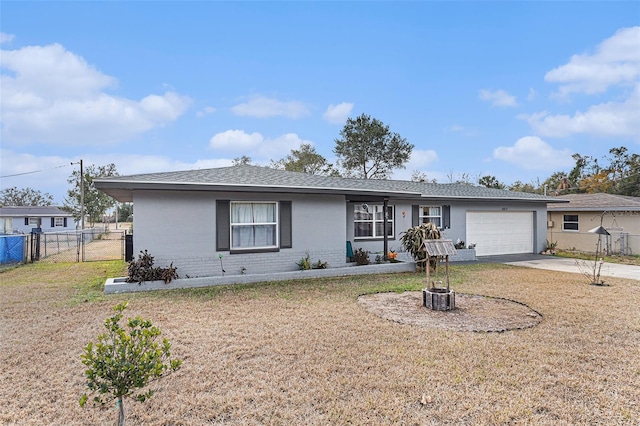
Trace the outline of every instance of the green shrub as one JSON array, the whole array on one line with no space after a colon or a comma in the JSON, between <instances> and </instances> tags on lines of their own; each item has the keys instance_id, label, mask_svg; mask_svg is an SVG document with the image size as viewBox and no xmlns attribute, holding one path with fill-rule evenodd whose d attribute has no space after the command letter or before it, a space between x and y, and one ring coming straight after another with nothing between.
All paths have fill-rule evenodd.
<instances>
[{"instance_id":1,"label":"green shrub","mask_svg":"<svg viewBox=\"0 0 640 426\"><path fill-rule=\"evenodd\" d=\"M128 397L143 402L153 395L153 390L141 391L151 382L179 369L182 363L180 359L170 359L170 351L171 345L166 338L158 342L161 331L148 320L137 317L128 319L125 328L120 325L124 310L128 305L124 302L114 307L115 315L107 319L104 325L108 332L98 335L98 341L95 345L89 341L81 357L82 363L87 367L85 374L89 391L98 394L92 399L95 404L104 405L116 398L118 409L118 425L124 425L124 398ZM83 408L89 398L86 392L78 401Z\"/></svg>"},{"instance_id":2,"label":"green shrub","mask_svg":"<svg viewBox=\"0 0 640 426\"><path fill-rule=\"evenodd\" d=\"M307 254L306 257L303 258L298 262L295 264L298 266L299 270L307 270L311 269L311 263L309 254Z\"/></svg>"}]
</instances>

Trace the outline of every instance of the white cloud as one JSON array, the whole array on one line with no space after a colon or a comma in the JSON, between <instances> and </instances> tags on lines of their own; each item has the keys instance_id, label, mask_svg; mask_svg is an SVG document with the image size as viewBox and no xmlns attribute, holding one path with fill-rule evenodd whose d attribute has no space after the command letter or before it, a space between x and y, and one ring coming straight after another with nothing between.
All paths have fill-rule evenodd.
<instances>
[{"instance_id":1,"label":"white cloud","mask_svg":"<svg viewBox=\"0 0 640 426\"><path fill-rule=\"evenodd\" d=\"M351 103L344 102L337 105L330 104L327 108L323 115L324 120L330 123L335 124L344 124L351 113L354 105L355 104Z\"/></svg>"},{"instance_id":2,"label":"white cloud","mask_svg":"<svg viewBox=\"0 0 640 426\"><path fill-rule=\"evenodd\" d=\"M493 158L507 162L528 170L555 170L573 165L572 153L569 149L557 150L550 146L548 143L536 136L527 136L517 140L513 147L499 147L493 150Z\"/></svg>"},{"instance_id":3,"label":"white cloud","mask_svg":"<svg viewBox=\"0 0 640 426\"><path fill-rule=\"evenodd\" d=\"M216 108L210 106L206 106L208 107L205 107L201 110L196 113L196 116L200 118L214 113L217 111Z\"/></svg>"},{"instance_id":4,"label":"white cloud","mask_svg":"<svg viewBox=\"0 0 640 426\"><path fill-rule=\"evenodd\" d=\"M46 46L30 46L15 50L2 50L0 64L3 70L11 71L0 76L3 93L0 101L3 144L18 145L33 143L45 143L63 145L77 145L117 143L154 128L172 122L185 112L191 102L189 98L169 91L162 95L149 95L138 101L110 95L104 91L117 85L116 79L102 73L79 56L67 50L58 43Z\"/></svg>"},{"instance_id":5,"label":"white cloud","mask_svg":"<svg viewBox=\"0 0 640 426\"><path fill-rule=\"evenodd\" d=\"M612 88L618 89L609 101L586 107L571 114L555 114L545 111L517 116L528 122L534 131L542 136L555 137L565 137L577 134L583 134L604 137L623 137L640 142L640 66L640 26L619 29L612 37L605 40L596 47L595 52L572 56L568 63L549 71L545 76L546 81L560 84L556 97L565 98L572 93L578 93L590 95L603 93Z\"/></svg>"},{"instance_id":6,"label":"white cloud","mask_svg":"<svg viewBox=\"0 0 640 426\"><path fill-rule=\"evenodd\" d=\"M527 98L528 101L532 101L537 97L537 93L535 89L531 88L530 87L529 92Z\"/></svg>"},{"instance_id":7,"label":"white cloud","mask_svg":"<svg viewBox=\"0 0 640 426\"><path fill-rule=\"evenodd\" d=\"M636 82L640 74L640 26L619 29L615 34L598 45L594 54L573 55L567 63L548 72L545 76L545 81L557 83L561 83L558 95L565 96L571 93L578 93L595 94L605 92L610 86L627 84Z\"/></svg>"},{"instance_id":8,"label":"white cloud","mask_svg":"<svg viewBox=\"0 0 640 426\"><path fill-rule=\"evenodd\" d=\"M485 89L479 90L479 98L482 100L491 102L493 106L506 107L514 107L518 105L515 97L511 95L507 92L503 90L491 91Z\"/></svg>"},{"instance_id":9,"label":"white cloud","mask_svg":"<svg viewBox=\"0 0 640 426\"><path fill-rule=\"evenodd\" d=\"M437 153L433 150L419 150L413 149L410 159L406 165L406 169L421 169L430 166L434 162L438 160Z\"/></svg>"},{"instance_id":10,"label":"white cloud","mask_svg":"<svg viewBox=\"0 0 640 426\"><path fill-rule=\"evenodd\" d=\"M210 148L220 150L231 151L246 150L253 149L260 145L264 140L263 136L259 133L256 132L249 134L241 130L228 130L214 135L210 140Z\"/></svg>"},{"instance_id":11,"label":"white cloud","mask_svg":"<svg viewBox=\"0 0 640 426\"><path fill-rule=\"evenodd\" d=\"M9 43L13 41L15 35L2 32L0 32L0 44Z\"/></svg>"},{"instance_id":12,"label":"white cloud","mask_svg":"<svg viewBox=\"0 0 640 426\"><path fill-rule=\"evenodd\" d=\"M275 99L257 95L252 97L248 102L242 103L231 107L231 111L235 114L241 116L249 116L263 118L278 116L282 116L294 119L300 118L309 114L308 108L302 102L296 101L282 101Z\"/></svg>"},{"instance_id":13,"label":"white cloud","mask_svg":"<svg viewBox=\"0 0 640 426\"><path fill-rule=\"evenodd\" d=\"M640 141L640 84L638 84L631 96L622 102L608 102L592 106L584 112L578 111L571 115L561 114L553 115L546 111L539 112L529 115L522 115L518 118L525 119L539 135L553 137L565 137L574 134L587 134L605 137L626 137Z\"/></svg>"},{"instance_id":14,"label":"white cloud","mask_svg":"<svg viewBox=\"0 0 640 426\"><path fill-rule=\"evenodd\" d=\"M287 133L274 138L266 138L261 134L257 132L251 133L247 133L242 130L228 130L217 134L212 137L209 144L210 148L218 151L222 151L233 157L245 155L251 158L253 163L267 165L271 159L277 160L290 153L291 150L298 148L302 143L314 145L312 141L302 139L296 133Z\"/></svg>"}]
</instances>

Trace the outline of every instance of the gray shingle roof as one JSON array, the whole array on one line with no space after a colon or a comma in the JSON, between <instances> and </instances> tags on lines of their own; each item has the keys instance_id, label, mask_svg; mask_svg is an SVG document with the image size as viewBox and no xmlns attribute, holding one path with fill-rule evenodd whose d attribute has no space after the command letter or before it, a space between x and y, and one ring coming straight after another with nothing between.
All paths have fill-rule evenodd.
<instances>
[{"instance_id":1,"label":"gray shingle roof","mask_svg":"<svg viewBox=\"0 0 640 426\"><path fill-rule=\"evenodd\" d=\"M254 191L265 192L328 193L365 196L370 195L400 198L486 199L501 199L543 202L554 202L555 198L532 194L480 187L464 184L440 184L394 180L360 179L320 176L279 170L267 167L246 165L219 168L142 174L95 179L94 183L96 187L121 201L130 201L130 192L135 189L197 190L222 191Z\"/></svg>"},{"instance_id":2,"label":"gray shingle roof","mask_svg":"<svg viewBox=\"0 0 640 426\"><path fill-rule=\"evenodd\" d=\"M0 207L0 216L7 217L20 217L24 216L37 217L72 217L72 214L60 209L59 207L53 206L7 206L3 207Z\"/></svg>"},{"instance_id":3,"label":"gray shingle roof","mask_svg":"<svg viewBox=\"0 0 640 426\"><path fill-rule=\"evenodd\" d=\"M557 198L568 200L569 204L553 205L548 205L548 211L636 211L640 211L640 197L635 197L625 196L603 193L598 193L594 194L575 194L565 195Z\"/></svg>"}]
</instances>

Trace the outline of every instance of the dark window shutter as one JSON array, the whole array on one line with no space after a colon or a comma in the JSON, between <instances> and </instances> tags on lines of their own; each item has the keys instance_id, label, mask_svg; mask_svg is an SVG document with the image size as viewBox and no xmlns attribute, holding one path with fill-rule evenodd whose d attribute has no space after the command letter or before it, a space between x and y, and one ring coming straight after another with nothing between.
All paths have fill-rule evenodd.
<instances>
[{"instance_id":1,"label":"dark window shutter","mask_svg":"<svg viewBox=\"0 0 640 426\"><path fill-rule=\"evenodd\" d=\"M282 201L278 204L280 204L279 214L280 218L279 224L280 234L280 248L292 248L292 201Z\"/></svg>"},{"instance_id":2,"label":"dark window shutter","mask_svg":"<svg viewBox=\"0 0 640 426\"><path fill-rule=\"evenodd\" d=\"M65 217L63 221L63 225L66 229L67 225L67 218Z\"/></svg>"},{"instance_id":3,"label":"dark window shutter","mask_svg":"<svg viewBox=\"0 0 640 426\"><path fill-rule=\"evenodd\" d=\"M52 228L55 227L55 219L53 216L51 219L51 226Z\"/></svg>"},{"instance_id":4,"label":"dark window shutter","mask_svg":"<svg viewBox=\"0 0 640 426\"><path fill-rule=\"evenodd\" d=\"M216 200L216 251L230 251L230 200Z\"/></svg>"},{"instance_id":5,"label":"dark window shutter","mask_svg":"<svg viewBox=\"0 0 640 426\"><path fill-rule=\"evenodd\" d=\"M24 225L29 225L29 219L30 218L26 217L25 216Z\"/></svg>"},{"instance_id":6,"label":"dark window shutter","mask_svg":"<svg viewBox=\"0 0 640 426\"><path fill-rule=\"evenodd\" d=\"M442 222L443 220L442 228L445 229L450 229L451 224L450 223L450 205L446 205L442 206Z\"/></svg>"},{"instance_id":7,"label":"dark window shutter","mask_svg":"<svg viewBox=\"0 0 640 426\"><path fill-rule=\"evenodd\" d=\"M418 205L412 205L412 226L414 227L419 225L420 223L419 214L419 210L420 210Z\"/></svg>"}]
</instances>

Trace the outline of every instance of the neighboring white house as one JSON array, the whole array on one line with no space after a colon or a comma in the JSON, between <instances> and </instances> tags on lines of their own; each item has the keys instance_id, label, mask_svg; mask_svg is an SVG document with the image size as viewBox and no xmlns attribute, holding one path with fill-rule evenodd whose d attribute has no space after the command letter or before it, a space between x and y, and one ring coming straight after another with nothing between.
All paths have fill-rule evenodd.
<instances>
[{"instance_id":1,"label":"neighboring white house","mask_svg":"<svg viewBox=\"0 0 640 426\"><path fill-rule=\"evenodd\" d=\"M8 234L19 233L30 233L35 228L39 228L43 232L67 231L76 229L76 224L72 214L62 210L58 207L52 206L8 206L4 207L0 207L0 233Z\"/></svg>"},{"instance_id":2,"label":"neighboring white house","mask_svg":"<svg viewBox=\"0 0 640 426\"><path fill-rule=\"evenodd\" d=\"M222 275L222 268L227 274L283 272L297 270L296 263L308 253L312 261L327 261L330 267L346 266L347 241L355 251L359 248L381 255L386 250L403 251L400 241L401 233L421 222L433 222L443 229L445 238L475 244L478 256L518 253L538 253L545 247L548 202L561 201L551 197L459 184L441 184L388 180L368 180L318 176L247 165L233 167L100 178L94 180L95 187L121 202L134 202L136 207L133 242L135 254L147 249L154 257L158 266L174 264L182 276L199 277Z\"/></svg>"}]
</instances>

